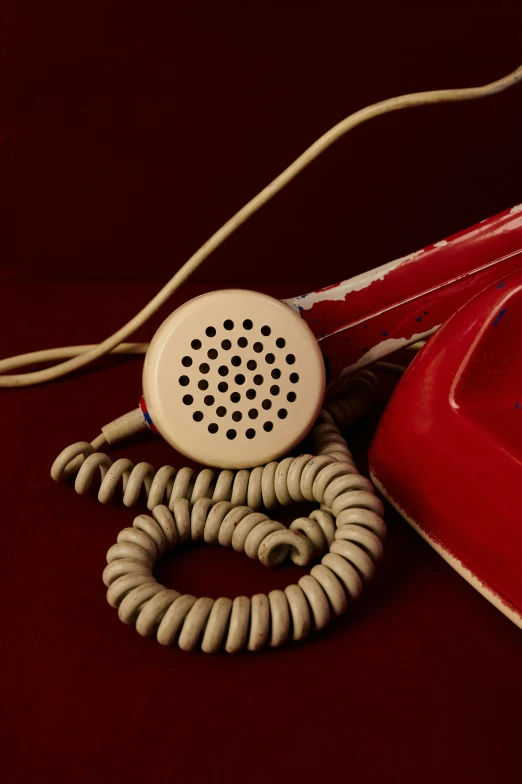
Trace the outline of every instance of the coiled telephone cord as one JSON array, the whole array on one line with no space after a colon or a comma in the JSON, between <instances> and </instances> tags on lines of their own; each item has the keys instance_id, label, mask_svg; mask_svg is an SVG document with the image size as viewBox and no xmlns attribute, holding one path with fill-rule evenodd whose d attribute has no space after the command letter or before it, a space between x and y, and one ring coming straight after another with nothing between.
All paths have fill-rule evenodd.
<instances>
[{"instance_id":1,"label":"coiled telephone cord","mask_svg":"<svg viewBox=\"0 0 522 784\"><path fill-rule=\"evenodd\" d=\"M314 452L239 471L202 469L195 477L192 469L164 466L156 472L149 463L132 464L128 459L111 462L107 455L96 451L100 438L91 444L81 442L64 450L52 466L53 479L61 480L78 470L74 487L81 494L87 493L98 470L102 477L98 498L103 503L110 501L121 482L124 504L135 505L144 489L152 516L142 514L136 517L132 527L123 529L107 554L107 566L103 574L109 604L117 609L122 622L133 625L142 636L155 636L162 645L176 644L184 650L200 649L211 654L223 647L228 653L282 645L289 639L301 640L313 629L320 630L360 595L364 584L372 578L376 562L380 559L386 528L382 518L383 508L370 481L358 474L351 452L337 425L348 426L366 412L378 393L377 377L367 370L345 380L345 394L325 403L311 435ZM276 566L288 557L302 567L321 557L308 574L287 588L253 596L215 599L181 594L158 583L153 575L153 566L163 553L190 539L232 548L268 566ZM299 517L287 528L260 511L309 500L321 505L307 517Z\"/></svg>"}]
</instances>

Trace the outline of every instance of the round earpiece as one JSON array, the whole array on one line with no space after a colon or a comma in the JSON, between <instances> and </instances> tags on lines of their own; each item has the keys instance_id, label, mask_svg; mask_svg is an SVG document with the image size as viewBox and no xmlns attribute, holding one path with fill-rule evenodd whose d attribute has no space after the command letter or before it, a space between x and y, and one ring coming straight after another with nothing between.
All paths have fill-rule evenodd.
<instances>
[{"instance_id":1,"label":"round earpiece","mask_svg":"<svg viewBox=\"0 0 522 784\"><path fill-rule=\"evenodd\" d=\"M222 468L245 468L266 464L291 450L306 434L315 422L323 400L325 384L324 362L318 343L306 323L289 306L267 295L247 290L223 290L202 295L187 302L169 316L154 335L146 356L143 374L143 389L148 413L156 429L177 451L199 463Z\"/></svg>"}]
</instances>

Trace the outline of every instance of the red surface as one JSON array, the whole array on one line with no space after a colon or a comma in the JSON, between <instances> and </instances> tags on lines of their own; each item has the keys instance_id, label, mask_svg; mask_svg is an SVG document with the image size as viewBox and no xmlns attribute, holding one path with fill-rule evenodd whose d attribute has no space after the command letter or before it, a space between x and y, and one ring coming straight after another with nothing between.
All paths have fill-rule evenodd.
<instances>
[{"instance_id":1,"label":"red surface","mask_svg":"<svg viewBox=\"0 0 522 784\"><path fill-rule=\"evenodd\" d=\"M522 355L519 344L522 331L522 273L518 272L507 277L472 300L437 332L403 377L381 421L370 452L371 467L387 494L423 531L446 548L522 618L522 512L516 498L522 477Z\"/></svg>"},{"instance_id":2,"label":"red surface","mask_svg":"<svg viewBox=\"0 0 522 784\"><path fill-rule=\"evenodd\" d=\"M519 720L522 699L520 631L444 563L396 514L386 513L389 530L383 563L358 604L324 633L286 649L236 657L193 655L162 647L122 624L107 603L101 578L107 549L133 518L134 511L102 505L50 480L49 470L54 457L67 444L95 436L101 425L135 405L140 392L141 360L102 363L99 370L40 387L1 391L3 415L0 419L3 539L2 582L2 729L0 744L4 779L10 784L50 779L55 782L176 781L260 782L311 781L347 778L364 782L431 782L466 780L516 782L520 781ZM0 328L2 355L43 346L100 339L153 294L157 286L136 284L3 284L0 288ZM300 569L269 570L236 553L201 545L162 561L157 574L167 585L202 595L235 595L284 586L302 573ZM110 454L181 466L185 463L160 441L122 446ZM369 434L359 429L350 439L363 463ZM276 297L290 294L285 287L269 289ZM191 297L196 290L187 287L182 297Z\"/></svg>"},{"instance_id":3,"label":"red surface","mask_svg":"<svg viewBox=\"0 0 522 784\"><path fill-rule=\"evenodd\" d=\"M522 267L522 205L517 205L447 239L442 247L439 242L420 251L415 258L406 260L365 287L347 293L343 299L329 299L334 293L331 286L318 292L318 298L324 293L325 299L319 299L310 309L300 308L301 313L320 342L322 352L327 358L332 380L345 368L358 362L375 347L388 340L410 339L440 326L471 298L500 278ZM307 298L302 298L295 303L305 303Z\"/></svg>"},{"instance_id":4,"label":"red surface","mask_svg":"<svg viewBox=\"0 0 522 784\"><path fill-rule=\"evenodd\" d=\"M134 512L100 505L52 482L48 472L56 453L69 443L96 435L100 425L136 405L140 392L141 361L112 361L91 372L41 387L0 392L3 559L0 773L9 784L202 781L234 783L275 781L438 782L442 781L519 782L522 772L519 752L522 654L519 631L450 569L397 515L387 512L390 529L384 562L358 605L325 633L288 649L235 658L185 654L144 639L122 624L106 602L101 577L106 551ZM0 128L0 357L59 344L99 341L144 305L159 286L120 281L166 280L207 236L330 125L370 102L414 90L484 83L518 66L522 39L520 2L383 2L194 2L189 5L163 0L6 0L0 10L1 105ZM339 143L221 248L198 274L198 280L242 287L279 279L288 285L267 291L285 297L333 283L413 251L520 202L522 117L519 90L479 102L402 113L368 124ZM158 573L168 585L210 595L266 590L294 579L299 570L270 571L232 552L201 546L162 564ZM163 443L124 446L113 454L181 464ZM369 437L359 432L352 437L363 460ZM149 338L161 316L136 338Z\"/></svg>"}]
</instances>

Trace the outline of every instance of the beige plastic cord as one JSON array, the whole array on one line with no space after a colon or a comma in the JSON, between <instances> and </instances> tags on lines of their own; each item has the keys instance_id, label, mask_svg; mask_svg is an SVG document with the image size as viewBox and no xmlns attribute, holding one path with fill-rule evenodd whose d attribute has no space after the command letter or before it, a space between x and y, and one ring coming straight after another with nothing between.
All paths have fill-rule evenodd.
<instances>
[{"instance_id":1,"label":"beige plastic cord","mask_svg":"<svg viewBox=\"0 0 522 784\"><path fill-rule=\"evenodd\" d=\"M334 126L322 136L277 177L222 226L178 271L151 301L129 322L103 342L93 347L77 347L78 353L60 364L42 370L16 375L0 375L0 387L18 387L41 383L61 377L90 363L115 349L149 319L208 256L253 214L271 199L308 165L337 140L352 129L366 121L390 112L423 105L476 99L492 95L512 86L522 78L522 65L510 74L496 81L481 87L441 90L416 93L384 100L356 112ZM35 362L35 353L22 356L0 361L0 373ZM51 361L72 352L72 347L39 352L37 361ZM60 356L59 352L66 352Z\"/></svg>"},{"instance_id":2,"label":"beige plastic cord","mask_svg":"<svg viewBox=\"0 0 522 784\"><path fill-rule=\"evenodd\" d=\"M4 360L0 360L0 371L5 372L9 372L18 368L34 364L76 357L86 354L90 351L97 348L98 344L72 346L31 352L15 356ZM145 355L149 345L148 343L122 343L106 353L117 355ZM0 375L0 386L10 386L7 384L2 384L3 379ZM15 386L25 386L25 384L18 384Z\"/></svg>"},{"instance_id":3,"label":"beige plastic cord","mask_svg":"<svg viewBox=\"0 0 522 784\"><path fill-rule=\"evenodd\" d=\"M128 458L121 458L113 462L105 452L99 451L111 443L104 432L91 442L77 442L65 448L56 458L51 468L51 476L56 482L65 481L75 475L74 488L79 495L86 495L99 476L98 500L104 504L110 503L118 493L126 507L136 506L144 494L149 511L158 505L164 504L171 508L177 499L186 498L192 506L201 497L210 498L213 503L228 501L236 505L246 504L256 511L262 507L271 508L274 504L274 475L265 471L263 465L252 469L231 470L225 469L218 472L208 468L202 469L197 475L188 467L177 470L168 464L156 470L149 462L132 463ZM376 375L366 369L344 380L340 395L323 403L317 422L311 433L315 453L321 456L326 448L334 459L344 459L349 450L343 437L337 431L350 426L367 412L379 394L379 383Z\"/></svg>"},{"instance_id":4,"label":"beige plastic cord","mask_svg":"<svg viewBox=\"0 0 522 784\"><path fill-rule=\"evenodd\" d=\"M213 654L223 647L229 653L258 650L304 639L312 629L319 631L357 600L381 557L386 530L383 506L371 482L360 474L340 429L352 424L365 414L379 395L379 380L368 368L340 380L340 395L324 402L310 439L313 455L305 453L251 469L218 471L205 468L195 475L191 468L175 469L167 464L156 471L148 462L135 465L125 457L113 462L105 453L96 451L109 443L104 432L91 443L72 444L59 455L50 472L57 482L76 474L75 489L81 496L87 493L100 473L98 501L108 504L121 489L125 506L134 506L145 496L151 515L139 514L131 526L122 530L107 554L107 565L103 573L108 603L117 609L120 620L135 627L141 636L155 636L159 643ZM252 596L200 598L163 587L153 576L154 563L167 551L189 540L230 547L268 566L278 566L288 555L295 564L303 567L320 558L308 574L286 588ZM317 502L320 507L286 527L263 512L305 501Z\"/></svg>"},{"instance_id":5,"label":"beige plastic cord","mask_svg":"<svg viewBox=\"0 0 522 784\"><path fill-rule=\"evenodd\" d=\"M375 566L382 556L386 528L382 517L384 509L370 481L358 473L351 453L330 412L322 410L319 423L311 433L315 455L305 454L276 461L249 471L221 471L217 479L211 470L203 469L194 481L192 470L185 468L178 472L167 466L160 470L146 490L152 515L137 515L132 526L122 530L108 553L103 579L107 589L107 602L118 610L119 620L135 626L141 636L155 636L162 645L176 644L186 652L198 647L211 654L223 647L227 652L256 651L268 645L275 647L305 638L312 629L321 630L360 596L363 586L373 577ZM278 566L287 556L301 567L322 558L299 582L264 595L213 598L184 595L159 584L153 574L153 566L163 553L188 540L230 547L268 566ZM307 500L320 504L308 517L299 517L287 528L261 511ZM372 375L365 373L364 398L352 394L350 407L343 410L344 421L357 416L368 401Z\"/></svg>"}]
</instances>

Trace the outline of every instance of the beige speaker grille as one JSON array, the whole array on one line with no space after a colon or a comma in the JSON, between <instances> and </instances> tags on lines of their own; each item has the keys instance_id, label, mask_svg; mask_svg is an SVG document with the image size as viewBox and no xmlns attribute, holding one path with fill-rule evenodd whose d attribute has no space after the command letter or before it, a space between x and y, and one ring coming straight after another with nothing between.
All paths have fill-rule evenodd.
<instances>
[{"instance_id":1,"label":"beige speaker grille","mask_svg":"<svg viewBox=\"0 0 522 784\"><path fill-rule=\"evenodd\" d=\"M303 438L315 421L323 399L325 382L324 363L317 341L304 321L284 303L260 293L241 290L225 290L202 295L182 305L163 323L153 338L145 360L143 386L147 407L156 428L175 449L199 463L219 467L241 468L265 464L289 451Z\"/></svg>"}]
</instances>

